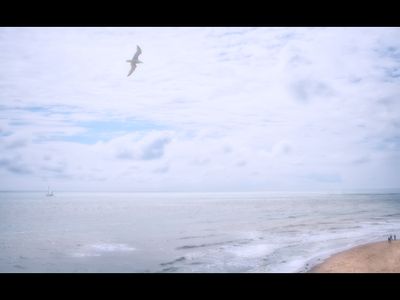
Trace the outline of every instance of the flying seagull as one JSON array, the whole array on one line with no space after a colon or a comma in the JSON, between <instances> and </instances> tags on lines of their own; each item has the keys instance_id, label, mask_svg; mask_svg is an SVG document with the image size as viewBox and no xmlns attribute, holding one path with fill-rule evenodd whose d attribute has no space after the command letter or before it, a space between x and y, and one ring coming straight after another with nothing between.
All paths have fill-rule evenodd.
<instances>
[{"instance_id":1,"label":"flying seagull","mask_svg":"<svg viewBox=\"0 0 400 300\"><path fill-rule=\"evenodd\" d=\"M132 59L133 60L127 60L127 62L131 64L131 69L128 74L127 76L129 76L133 73L136 68L136 64L141 63L143 62L138 59L139 56L142 52L140 47L138 46L137 45L137 50L135 54Z\"/></svg>"}]
</instances>

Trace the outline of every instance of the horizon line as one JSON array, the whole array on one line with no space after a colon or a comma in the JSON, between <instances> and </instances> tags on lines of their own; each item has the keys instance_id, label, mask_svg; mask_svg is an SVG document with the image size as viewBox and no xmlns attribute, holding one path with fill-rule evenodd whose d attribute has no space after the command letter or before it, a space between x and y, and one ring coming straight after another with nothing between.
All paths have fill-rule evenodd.
<instances>
[{"instance_id":1,"label":"horizon line","mask_svg":"<svg viewBox=\"0 0 400 300\"><path fill-rule=\"evenodd\" d=\"M106 190L102 191L88 190L58 190L57 193L370 193L377 192L396 193L400 193L400 188L355 188L353 189L335 189L313 190L264 190L242 191L200 191L196 190L190 191L178 190L150 191L152 190L134 191L120 191ZM35 193L39 193L46 192L46 190L0 190L0 193L4 193L8 192L13 193L28 193L30 192Z\"/></svg>"}]
</instances>

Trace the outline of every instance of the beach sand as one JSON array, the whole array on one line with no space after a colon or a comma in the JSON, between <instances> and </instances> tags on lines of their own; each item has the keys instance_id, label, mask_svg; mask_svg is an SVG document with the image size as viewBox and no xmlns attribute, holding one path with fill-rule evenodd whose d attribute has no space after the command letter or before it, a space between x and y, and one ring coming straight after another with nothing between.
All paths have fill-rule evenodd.
<instances>
[{"instance_id":1,"label":"beach sand","mask_svg":"<svg viewBox=\"0 0 400 300\"><path fill-rule=\"evenodd\" d=\"M367 244L356 247L343 252L338 253L332 256L322 263L313 268L308 272L315 273L394 273L400 273L400 240L397 240L390 243L387 241Z\"/></svg>"}]
</instances>

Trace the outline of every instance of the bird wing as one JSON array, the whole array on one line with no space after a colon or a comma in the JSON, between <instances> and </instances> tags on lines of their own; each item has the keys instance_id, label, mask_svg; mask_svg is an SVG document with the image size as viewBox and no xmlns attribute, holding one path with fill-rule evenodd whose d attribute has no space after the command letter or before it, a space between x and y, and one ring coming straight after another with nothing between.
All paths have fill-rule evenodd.
<instances>
[{"instance_id":1,"label":"bird wing","mask_svg":"<svg viewBox=\"0 0 400 300\"><path fill-rule=\"evenodd\" d=\"M133 61L138 60L138 56L142 53L141 48L138 46L137 45L137 50L134 56L133 57L132 61L133 59Z\"/></svg>"},{"instance_id":2,"label":"bird wing","mask_svg":"<svg viewBox=\"0 0 400 300\"><path fill-rule=\"evenodd\" d=\"M136 68L136 66L134 63L131 67L131 69L128 74L127 76L129 76L133 73Z\"/></svg>"}]
</instances>

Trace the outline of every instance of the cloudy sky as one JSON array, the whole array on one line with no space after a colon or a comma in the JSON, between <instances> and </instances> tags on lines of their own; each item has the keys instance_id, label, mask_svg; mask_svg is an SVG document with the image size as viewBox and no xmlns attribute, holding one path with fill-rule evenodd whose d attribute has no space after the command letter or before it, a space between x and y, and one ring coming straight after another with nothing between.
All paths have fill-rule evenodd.
<instances>
[{"instance_id":1,"label":"cloudy sky","mask_svg":"<svg viewBox=\"0 0 400 300\"><path fill-rule=\"evenodd\" d=\"M400 28L117 28L0 28L0 190L46 190L49 184L54 190L89 191L205 191L331 190L377 188L400 188ZM135 52L138 44L143 52L140 58L143 62L129 78L129 60Z\"/></svg>"}]
</instances>

